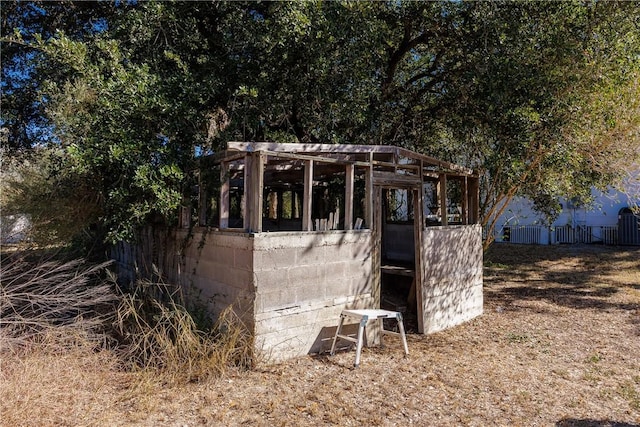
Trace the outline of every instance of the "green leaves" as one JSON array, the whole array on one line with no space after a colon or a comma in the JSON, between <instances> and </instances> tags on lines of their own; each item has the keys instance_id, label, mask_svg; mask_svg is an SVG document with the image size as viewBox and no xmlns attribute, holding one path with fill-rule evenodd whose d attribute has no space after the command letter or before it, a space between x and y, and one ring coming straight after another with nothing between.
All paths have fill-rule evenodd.
<instances>
[{"instance_id":1,"label":"green leaves","mask_svg":"<svg viewBox=\"0 0 640 427\"><path fill-rule=\"evenodd\" d=\"M608 183L640 154L638 83L640 54L637 22L640 14L634 4L607 2L584 3L494 2L233 2L189 3L149 1L133 4L81 3L43 4L44 15L25 15L17 4L6 22L35 19L38 25L24 22L17 36L3 27L3 37L15 37L11 57L35 64L33 87L8 98L10 109L2 115L9 125L11 142L26 137L18 118L41 110L56 136L52 144L66 148L61 159L69 171L86 180L93 191L100 224L110 241L134 236L136 228L159 216L171 222L186 184L187 171L194 169L194 153L214 152L228 139L276 141L395 144L475 168L482 172L484 218L492 218L506 201L517 194L530 196L541 210L552 215L556 196L584 196L591 185ZM102 30L92 30L92 11L106 20ZM28 107L19 100L36 98L40 101ZM2 77L17 87L21 80Z\"/></svg>"}]
</instances>

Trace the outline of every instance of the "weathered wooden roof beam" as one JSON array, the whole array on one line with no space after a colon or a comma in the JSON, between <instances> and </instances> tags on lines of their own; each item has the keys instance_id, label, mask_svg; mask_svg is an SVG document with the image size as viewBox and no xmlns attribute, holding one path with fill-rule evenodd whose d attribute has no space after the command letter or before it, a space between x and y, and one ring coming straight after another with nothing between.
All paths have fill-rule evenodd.
<instances>
[{"instance_id":1,"label":"weathered wooden roof beam","mask_svg":"<svg viewBox=\"0 0 640 427\"><path fill-rule=\"evenodd\" d=\"M419 156L429 158L435 163L439 163L440 161L417 153L394 146L378 145L333 144L314 144L292 143L251 142L250 142L228 142L227 147L229 151L244 151L248 152L261 151L270 151L279 152L320 154L325 153L384 153L396 156L414 157Z\"/></svg>"},{"instance_id":2,"label":"weathered wooden roof beam","mask_svg":"<svg viewBox=\"0 0 640 427\"><path fill-rule=\"evenodd\" d=\"M316 162L326 163L343 164L352 164L357 166L366 167L370 166L368 162L356 161L352 160L329 157L308 155L293 153L285 152L279 152L271 151L261 150L259 151L270 157L281 158L285 158L297 160L312 160Z\"/></svg>"},{"instance_id":3,"label":"weathered wooden roof beam","mask_svg":"<svg viewBox=\"0 0 640 427\"><path fill-rule=\"evenodd\" d=\"M330 162L332 157L325 157L321 160L316 157L323 154L361 154L370 153L391 155L398 166L398 159L402 158L421 161L428 165L437 167L447 172L470 176L475 175L473 170L456 164L444 161L400 147L379 145L323 144L285 143L261 142L227 142L226 154L239 151L248 153L260 151L270 155L280 154L289 155L294 158L307 160L311 159ZM343 162L363 166L369 166L363 162L357 162L344 158ZM332 160L341 160L339 157ZM302 157L307 155L311 157Z\"/></svg>"}]
</instances>

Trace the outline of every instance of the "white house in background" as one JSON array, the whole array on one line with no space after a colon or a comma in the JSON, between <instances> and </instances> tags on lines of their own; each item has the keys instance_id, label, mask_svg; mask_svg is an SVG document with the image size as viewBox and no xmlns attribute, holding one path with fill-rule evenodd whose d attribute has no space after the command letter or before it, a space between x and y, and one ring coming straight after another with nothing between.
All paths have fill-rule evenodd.
<instances>
[{"instance_id":1,"label":"white house in background","mask_svg":"<svg viewBox=\"0 0 640 427\"><path fill-rule=\"evenodd\" d=\"M529 244L597 243L612 245L618 244L627 245L640 245L640 216L634 215L633 208L640 205L640 192L636 185L629 185L625 193L611 189L605 192L593 189L594 202L587 206L577 206L569 201L561 199L562 212L551 225L545 224L543 217L534 211L530 200L522 197L515 198L499 218L494 231L495 241Z\"/></svg>"}]
</instances>

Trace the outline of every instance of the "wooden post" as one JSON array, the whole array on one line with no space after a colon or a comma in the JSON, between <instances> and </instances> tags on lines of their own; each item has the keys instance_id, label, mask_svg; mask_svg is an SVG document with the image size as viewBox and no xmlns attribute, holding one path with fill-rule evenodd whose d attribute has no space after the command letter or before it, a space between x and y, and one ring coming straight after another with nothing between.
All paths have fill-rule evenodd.
<instances>
[{"instance_id":1,"label":"wooden post","mask_svg":"<svg viewBox=\"0 0 640 427\"><path fill-rule=\"evenodd\" d=\"M229 166L229 162L222 162L220 169L220 196L219 219L219 225L220 229L224 229L228 228L229 224L230 198L230 189Z\"/></svg>"},{"instance_id":2,"label":"wooden post","mask_svg":"<svg viewBox=\"0 0 640 427\"><path fill-rule=\"evenodd\" d=\"M380 308L381 304L381 255L382 221L382 191L381 187L374 187L372 190L371 195L375 200L375 216L374 214L375 225L369 227L373 230L372 239L373 246L372 257L372 267L373 271L372 294L374 308Z\"/></svg>"},{"instance_id":3,"label":"wooden post","mask_svg":"<svg viewBox=\"0 0 640 427\"><path fill-rule=\"evenodd\" d=\"M278 189L276 195L277 193L276 199L277 207L276 214L278 222L282 221L283 213L283 207L284 203L283 194L284 193L282 189ZM291 199L293 204L293 191L292 193L292 197Z\"/></svg>"},{"instance_id":4,"label":"wooden post","mask_svg":"<svg viewBox=\"0 0 640 427\"><path fill-rule=\"evenodd\" d=\"M468 186L469 184L468 179L466 176L461 179L462 193L462 205L461 220L463 225L469 224L469 205L468 200L469 202L468 191Z\"/></svg>"},{"instance_id":5,"label":"wooden post","mask_svg":"<svg viewBox=\"0 0 640 427\"><path fill-rule=\"evenodd\" d=\"M344 226L344 230L351 230L353 222L353 209L354 203L353 199L354 195L354 174L355 168L353 164L347 164L345 174L345 207Z\"/></svg>"},{"instance_id":6,"label":"wooden post","mask_svg":"<svg viewBox=\"0 0 640 427\"><path fill-rule=\"evenodd\" d=\"M447 203L447 178L445 173L439 175L438 188L441 216L441 222L442 226L448 226Z\"/></svg>"},{"instance_id":7,"label":"wooden post","mask_svg":"<svg viewBox=\"0 0 640 427\"><path fill-rule=\"evenodd\" d=\"M298 191L294 189L292 189L291 202L291 219L296 219L300 218L300 214L298 208L298 200L299 198Z\"/></svg>"},{"instance_id":8,"label":"wooden post","mask_svg":"<svg viewBox=\"0 0 640 427\"><path fill-rule=\"evenodd\" d=\"M479 178L475 177L469 179L469 188L468 193L469 203L469 224L475 224L479 222L480 213L479 212Z\"/></svg>"},{"instance_id":9,"label":"wooden post","mask_svg":"<svg viewBox=\"0 0 640 427\"><path fill-rule=\"evenodd\" d=\"M421 184L418 188L413 190L414 204L414 246L415 250L414 277L413 286L410 291L414 294L410 294L408 299L411 303L415 302L419 333L424 333L423 293L422 278L422 268L424 257L424 252L432 248L424 248L422 244L422 239L424 223L423 204L423 187ZM407 308L411 311L411 306Z\"/></svg>"},{"instance_id":10,"label":"wooden post","mask_svg":"<svg viewBox=\"0 0 640 427\"><path fill-rule=\"evenodd\" d=\"M312 215L312 201L313 179L313 160L305 160L304 179L304 190L303 197L302 220L302 231L313 231L313 227L311 215Z\"/></svg>"},{"instance_id":11,"label":"wooden post","mask_svg":"<svg viewBox=\"0 0 640 427\"><path fill-rule=\"evenodd\" d=\"M208 205L208 197L206 189L204 187L201 170L198 173L198 226L206 226L208 221L207 215Z\"/></svg>"},{"instance_id":12,"label":"wooden post","mask_svg":"<svg viewBox=\"0 0 640 427\"><path fill-rule=\"evenodd\" d=\"M263 194L264 172L264 166L265 156L259 152L251 155L252 158L249 177L250 181L249 189L251 194L248 202L249 210L247 214L249 218L249 231L256 233L262 231L263 209Z\"/></svg>"},{"instance_id":13,"label":"wooden post","mask_svg":"<svg viewBox=\"0 0 640 427\"><path fill-rule=\"evenodd\" d=\"M248 232L251 227L251 212L250 212L252 205L254 196L252 192L252 169L253 159L251 154L246 154L244 158L244 174L243 185L244 183L243 196L241 202L242 207L241 210L243 222L243 229Z\"/></svg>"},{"instance_id":14,"label":"wooden post","mask_svg":"<svg viewBox=\"0 0 640 427\"><path fill-rule=\"evenodd\" d=\"M365 174L365 220L366 228L373 229L373 207L374 203L373 170L373 152L369 152L369 166L368 170Z\"/></svg>"}]
</instances>

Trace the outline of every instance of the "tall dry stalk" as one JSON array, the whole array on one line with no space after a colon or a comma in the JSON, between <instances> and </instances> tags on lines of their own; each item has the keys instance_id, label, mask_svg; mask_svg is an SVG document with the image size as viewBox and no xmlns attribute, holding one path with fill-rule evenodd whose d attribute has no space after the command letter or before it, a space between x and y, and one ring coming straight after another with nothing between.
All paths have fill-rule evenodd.
<instances>
[{"instance_id":1,"label":"tall dry stalk","mask_svg":"<svg viewBox=\"0 0 640 427\"><path fill-rule=\"evenodd\" d=\"M39 340L51 341L51 337L57 336L61 343L66 339L79 339L100 342L104 342L113 319L117 298L115 291L115 285L112 281L104 280L103 273L110 263L88 264L81 259L64 262L51 259L30 260L22 253L17 253L2 260L0 279L0 351L12 348L21 347Z\"/></svg>"},{"instance_id":2,"label":"tall dry stalk","mask_svg":"<svg viewBox=\"0 0 640 427\"><path fill-rule=\"evenodd\" d=\"M177 292L168 292L167 284L139 281L134 291L123 296L117 314L115 329L118 333L121 344L120 355L129 368L150 371L157 375L161 375L166 382L185 382L196 381L221 374L231 366L250 367L253 359L253 336L230 307L221 314L218 321L210 331L200 330L192 316L180 301Z\"/></svg>"},{"instance_id":3,"label":"tall dry stalk","mask_svg":"<svg viewBox=\"0 0 640 427\"><path fill-rule=\"evenodd\" d=\"M9 350L48 351L52 353L87 346L112 348L125 368L149 372L167 382L176 383L194 381L221 374L231 367L250 367L253 362L253 336L231 308L225 310L211 329L199 327L190 312L185 307L178 287L169 284L138 281L133 290L126 292L120 290L106 268L110 263L90 265L80 259L64 262L51 259L32 259L19 252L2 260L0 284L0 352Z\"/></svg>"}]
</instances>

